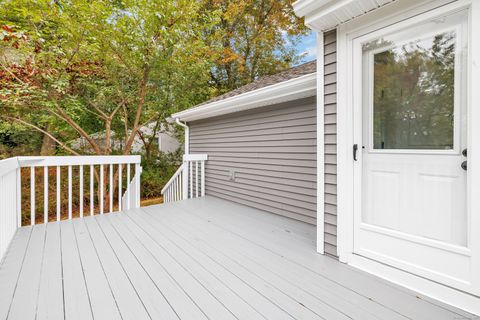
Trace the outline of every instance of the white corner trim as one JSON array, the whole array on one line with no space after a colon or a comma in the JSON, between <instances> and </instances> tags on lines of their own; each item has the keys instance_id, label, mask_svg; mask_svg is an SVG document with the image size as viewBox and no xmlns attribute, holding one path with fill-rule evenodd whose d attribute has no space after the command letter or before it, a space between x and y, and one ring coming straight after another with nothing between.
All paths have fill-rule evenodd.
<instances>
[{"instance_id":1,"label":"white corner trim","mask_svg":"<svg viewBox=\"0 0 480 320\"><path fill-rule=\"evenodd\" d=\"M178 119L184 121L192 121L251 109L266 106L313 96L316 94L316 72L288 80L262 88L218 101L196 107L180 112L173 114L172 118Z\"/></svg>"},{"instance_id":2,"label":"white corner trim","mask_svg":"<svg viewBox=\"0 0 480 320\"><path fill-rule=\"evenodd\" d=\"M317 140L317 214L317 252L324 255L324 240L325 236L324 231L324 179L325 176L324 171L325 158L324 151L324 73L324 34L320 32L316 35L317 43L317 95L316 118L317 130L316 134Z\"/></svg>"},{"instance_id":3,"label":"white corner trim","mask_svg":"<svg viewBox=\"0 0 480 320\"><path fill-rule=\"evenodd\" d=\"M348 151L349 151L353 143L353 118L348 106L350 105L350 96L348 93L351 89L347 74L350 64L347 55L348 47L346 34L343 25L337 29L337 254L341 262L348 263L348 258L353 249L353 225L351 225L351 219L350 214L353 213L353 179L350 178L353 176L352 160Z\"/></svg>"}]
</instances>

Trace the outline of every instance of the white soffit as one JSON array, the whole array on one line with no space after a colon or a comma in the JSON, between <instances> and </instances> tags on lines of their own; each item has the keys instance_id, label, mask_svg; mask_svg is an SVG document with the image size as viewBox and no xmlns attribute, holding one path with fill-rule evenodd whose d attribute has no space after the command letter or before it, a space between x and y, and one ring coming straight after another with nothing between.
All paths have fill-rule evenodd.
<instances>
[{"instance_id":1,"label":"white soffit","mask_svg":"<svg viewBox=\"0 0 480 320\"><path fill-rule=\"evenodd\" d=\"M193 121L251 109L295 100L316 95L316 73L312 73L265 87L224 99L189 109L173 114L171 118L183 121Z\"/></svg>"},{"instance_id":2,"label":"white soffit","mask_svg":"<svg viewBox=\"0 0 480 320\"><path fill-rule=\"evenodd\" d=\"M397 0L298 0L293 5L294 10L297 15L305 18L305 24L315 31L325 31L333 28L345 22L367 13L380 7Z\"/></svg>"}]
</instances>

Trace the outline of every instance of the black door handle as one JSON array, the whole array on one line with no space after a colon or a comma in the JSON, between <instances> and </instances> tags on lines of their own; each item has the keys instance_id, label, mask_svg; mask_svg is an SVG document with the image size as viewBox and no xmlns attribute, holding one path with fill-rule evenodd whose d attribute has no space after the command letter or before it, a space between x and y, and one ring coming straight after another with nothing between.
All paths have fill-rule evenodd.
<instances>
[{"instance_id":1,"label":"black door handle","mask_svg":"<svg viewBox=\"0 0 480 320\"><path fill-rule=\"evenodd\" d=\"M353 157L354 161L357 161L357 154L358 148L358 144L354 144L353 147Z\"/></svg>"},{"instance_id":2,"label":"black door handle","mask_svg":"<svg viewBox=\"0 0 480 320\"><path fill-rule=\"evenodd\" d=\"M467 169L467 161L463 161L461 164L461 168L466 171Z\"/></svg>"},{"instance_id":3,"label":"black door handle","mask_svg":"<svg viewBox=\"0 0 480 320\"><path fill-rule=\"evenodd\" d=\"M465 157L467 157L467 148L466 148L462 150L462 155Z\"/></svg>"}]
</instances>

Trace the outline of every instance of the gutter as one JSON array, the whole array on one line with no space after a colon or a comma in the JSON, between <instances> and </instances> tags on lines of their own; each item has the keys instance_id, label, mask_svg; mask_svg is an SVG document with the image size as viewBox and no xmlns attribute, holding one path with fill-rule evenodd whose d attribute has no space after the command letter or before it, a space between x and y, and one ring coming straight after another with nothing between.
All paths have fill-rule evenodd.
<instances>
[{"instance_id":1,"label":"gutter","mask_svg":"<svg viewBox=\"0 0 480 320\"><path fill-rule=\"evenodd\" d=\"M175 123L185 128L185 139L184 137L185 143L184 152L185 154L189 154L189 128L186 123L182 123L179 118L175 118Z\"/></svg>"},{"instance_id":2,"label":"gutter","mask_svg":"<svg viewBox=\"0 0 480 320\"><path fill-rule=\"evenodd\" d=\"M193 121L217 116L266 106L291 101L316 95L316 72L288 80L228 98L192 108L173 114L172 117L177 121Z\"/></svg>"}]
</instances>

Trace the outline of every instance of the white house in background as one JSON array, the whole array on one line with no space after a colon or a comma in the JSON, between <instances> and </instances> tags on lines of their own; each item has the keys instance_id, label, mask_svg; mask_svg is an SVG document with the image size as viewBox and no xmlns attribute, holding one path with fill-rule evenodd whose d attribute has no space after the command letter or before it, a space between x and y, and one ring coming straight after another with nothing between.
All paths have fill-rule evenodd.
<instances>
[{"instance_id":1,"label":"white house in background","mask_svg":"<svg viewBox=\"0 0 480 320\"><path fill-rule=\"evenodd\" d=\"M158 150L162 152L169 153L177 151L180 146L180 144L173 131L169 128L162 127L162 129L157 132L156 135ZM88 142L85 138L81 137L72 142L72 147L75 149L86 150L90 150L91 148ZM117 138L116 136L116 132L112 131L112 149L122 149L125 140L124 136ZM139 153L144 149L144 145L139 135L136 135L132 148L132 153ZM151 136L155 125L154 123L141 127L138 131L147 136ZM105 141L105 133L97 133L90 135L94 140L101 145L104 145Z\"/></svg>"},{"instance_id":2,"label":"white house in background","mask_svg":"<svg viewBox=\"0 0 480 320\"><path fill-rule=\"evenodd\" d=\"M171 115L178 122L184 122L189 128L186 148L191 154L208 153L206 165L206 194L237 202L316 225L317 231L317 252L335 257L341 262L452 305L480 314L480 125L480 0L300 0L294 3L295 11L318 36L316 72L310 63L258 81L191 109Z\"/></svg>"}]
</instances>

